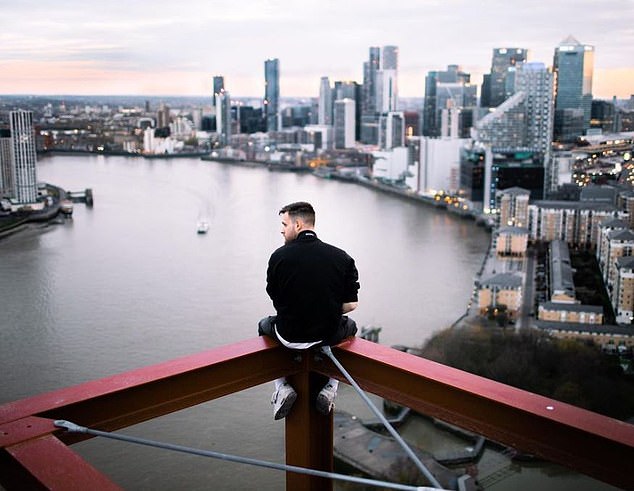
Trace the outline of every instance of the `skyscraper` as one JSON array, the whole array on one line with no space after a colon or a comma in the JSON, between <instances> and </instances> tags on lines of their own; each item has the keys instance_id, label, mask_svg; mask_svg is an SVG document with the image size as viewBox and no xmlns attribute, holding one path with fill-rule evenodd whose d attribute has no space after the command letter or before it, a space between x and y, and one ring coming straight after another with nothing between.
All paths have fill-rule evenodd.
<instances>
[{"instance_id":1,"label":"skyscraper","mask_svg":"<svg viewBox=\"0 0 634 491\"><path fill-rule=\"evenodd\" d=\"M23 204L35 202L37 197L36 160L35 136L33 126L33 115L31 111L25 111L19 110L10 112L10 126L13 164L13 168L15 179L15 197L18 202Z\"/></svg>"},{"instance_id":2,"label":"skyscraper","mask_svg":"<svg viewBox=\"0 0 634 491\"><path fill-rule=\"evenodd\" d=\"M523 48L495 48L493 51L492 61L490 74L483 83L481 95L481 107L496 107L506 100L511 94L512 85L506 83L509 69L527 60L528 50Z\"/></svg>"},{"instance_id":3,"label":"skyscraper","mask_svg":"<svg viewBox=\"0 0 634 491\"><path fill-rule=\"evenodd\" d=\"M331 89L329 78L326 76L321 77L319 94L318 111L318 125L332 125L333 123L332 118L333 110L332 87Z\"/></svg>"},{"instance_id":4,"label":"skyscraper","mask_svg":"<svg viewBox=\"0 0 634 491\"><path fill-rule=\"evenodd\" d=\"M229 145L230 141L232 121L231 114L231 105L229 92L223 90L215 96L216 114L216 130L219 136L219 140L222 145Z\"/></svg>"},{"instance_id":5,"label":"skyscraper","mask_svg":"<svg viewBox=\"0 0 634 491\"><path fill-rule=\"evenodd\" d=\"M379 119L379 146L384 150L388 150L397 147L403 147L405 142L405 120L403 112L390 112L382 114Z\"/></svg>"},{"instance_id":6,"label":"skyscraper","mask_svg":"<svg viewBox=\"0 0 634 491\"><path fill-rule=\"evenodd\" d=\"M340 149L353 148L355 143L355 101L348 98L335 101L334 107L334 132L335 148Z\"/></svg>"},{"instance_id":7,"label":"skyscraper","mask_svg":"<svg viewBox=\"0 0 634 491\"><path fill-rule=\"evenodd\" d=\"M541 199L550 186L551 173L549 169L551 162L551 146L553 126L553 94L554 74L542 63L523 63L515 68L514 79L515 83L514 94L479 121L475 127L476 141L473 147L482 151L478 155L483 156L484 180L483 199L484 209L496 210L497 196L497 191L516 186L520 186L530 191L532 199ZM465 153L464 168L473 167L468 161L469 154Z\"/></svg>"},{"instance_id":8,"label":"skyscraper","mask_svg":"<svg viewBox=\"0 0 634 491\"><path fill-rule=\"evenodd\" d=\"M213 79L213 87L212 102L213 106L216 106L216 96L220 95L225 90L224 83L224 77L222 76L214 76Z\"/></svg>"},{"instance_id":9,"label":"skyscraper","mask_svg":"<svg viewBox=\"0 0 634 491\"><path fill-rule=\"evenodd\" d=\"M376 75L380 65L380 47L369 47L369 59L363 65L363 79L362 106L361 111L363 116L368 115L373 115L377 112L376 107Z\"/></svg>"},{"instance_id":10,"label":"skyscraper","mask_svg":"<svg viewBox=\"0 0 634 491\"><path fill-rule=\"evenodd\" d=\"M279 120L279 101L280 95L279 76L279 58L265 60L265 87L264 110L264 115L266 122L267 131L277 131L280 129Z\"/></svg>"},{"instance_id":11,"label":"skyscraper","mask_svg":"<svg viewBox=\"0 0 634 491\"><path fill-rule=\"evenodd\" d=\"M459 116L458 132L460 137L466 137L472 120L472 112L477 104L477 87L470 84L470 74L463 72L458 65L449 65L446 71L429 71L426 77L425 96L423 111L423 136L437 137L449 135L443 135L443 110L450 111ZM449 120L448 116L445 112L444 119Z\"/></svg>"},{"instance_id":12,"label":"skyscraper","mask_svg":"<svg viewBox=\"0 0 634 491\"><path fill-rule=\"evenodd\" d=\"M397 110L398 102L398 85L397 80L398 58L398 48L394 46L385 46L381 48L371 47L369 53L369 60L364 63L364 75L361 114L361 135L360 139L363 143L374 144L378 143L378 125L379 115Z\"/></svg>"},{"instance_id":13,"label":"skyscraper","mask_svg":"<svg viewBox=\"0 0 634 491\"><path fill-rule=\"evenodd\" d=\"M380 68L376 75L376 104L377 112L382 113L392 112L397 110L398 100L398 87L397 80L398 58L398 48L395 46L384 46L381 50Z\"/></svg>"},{"instance_id":14,"label":"skyscraper","mask_svg":"<svg viewBox=\"0 0 634 491\"><path fill-rule=\"evenodd\" d=\"M589 45L583 45L570 35L555 48L553 67L557 75L557 80L555 106L555 139L562 141L571 141L585 132L590 125L592 98L592 84L594 60L594 47Z\"/></svg>"},{"instance_id":15,"label":"skyscraper","mask_svg":"<svg viewBox=\"0 0 634 491\"><path fill-rule=\"evenodd\" d=\"M362 89L361 112L360 141L366 144L376 144L378 140L378 121L376 103L376 83L377 75L380 65L380 47L369 47L369 59L363 65L363 84Z\"/></svg>"},{"instance_id":16,"label":"skyscraper","mask_svg":"<svg viewBox=\"0 0 634 491\"><path fill-rule=\"evenodd\" d=\"M354 139L355 141L360 138L361 119L362 95L361 87L356 81L334 81L333 100L335 101L347 98L352 99L355 103L355 134Z\"/></svg>"},{"instance_id":17,"label":"skyscraper","mask_svg":"<svg viewBox=\"0 0 634 491\"><path fill-rule=\"evenodd\" d=\"M15 190L15 182L13 166L12 151L11 133L9 129L0 129L0 197L13 197Z\"/></svg>"}]
</instances>

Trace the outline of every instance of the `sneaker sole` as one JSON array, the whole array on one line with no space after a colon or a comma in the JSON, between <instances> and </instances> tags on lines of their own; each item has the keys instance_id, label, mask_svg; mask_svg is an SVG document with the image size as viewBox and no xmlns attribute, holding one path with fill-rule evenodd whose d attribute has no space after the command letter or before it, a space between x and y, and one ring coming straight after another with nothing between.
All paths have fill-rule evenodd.
<instances>
[{"instance_id":1,"label":"sneaker sole","mask_svg":"<svg viewBox=\"0 0 634 491\"><path fill-rule=\"evenodd\" d=\"M286 417L290 411L297 397L297 393L294 392L289 395L281 406L274 415L274 419L277 420L282 419Z\"/></svg>"},{"instance_id":2,"label":"sneaker sole","mask_svg":"<svg viewBox=\"0 0 634 491\"><path fill-rule=\"evenodd\" d=\"M318 412L324 415L328 415L332 411L334 407L334 402L331 403L328 398L320 394L316 398L316 408Z\"/></svg>"}]
</instances>

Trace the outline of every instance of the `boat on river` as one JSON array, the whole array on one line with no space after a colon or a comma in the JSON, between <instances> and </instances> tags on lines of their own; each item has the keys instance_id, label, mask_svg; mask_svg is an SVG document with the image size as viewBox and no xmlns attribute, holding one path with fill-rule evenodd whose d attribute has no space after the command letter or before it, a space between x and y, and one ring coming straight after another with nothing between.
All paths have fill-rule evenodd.
<instances>
[{"instance_id":1,"label":"boat on river","mask_svg":"<svg viewBox=\"0 0 634 491\"><path fill-rule=\"evenodd\" d=\"M199 221L197 225L197 233L200 234L205 234L207 233L209 229L209 225L208 222L204 221Z\"/></svg>"}]
</instances>

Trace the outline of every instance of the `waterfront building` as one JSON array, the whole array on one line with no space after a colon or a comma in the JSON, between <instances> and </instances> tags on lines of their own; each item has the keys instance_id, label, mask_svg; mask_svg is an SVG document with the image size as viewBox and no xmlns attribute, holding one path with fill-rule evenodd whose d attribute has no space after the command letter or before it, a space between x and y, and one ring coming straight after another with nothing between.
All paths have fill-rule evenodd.
<instances>
[{"instance_id":1,"label":"waterfront building","mask_svg":"<svg viewBox=\"0 0 634 491\"><path fill-rule=\"evenodd\" d=\"M238 111L239 133L244 133L249 134L267 131L264 125L263 112L262 108L255 108L252 106L244 106L242 105L238 107Z\"/></svg>"},{"instance_id":2,"label":"waterfront building","mask_svg":"<svg viewBox=\"0 0 634 491\"><path fill-rule=\"evenodd\" d=\"M494 239L494 248L498 257L525 257L528 245L528 228L511 226L498 227L494 232L493 241Z\"/></svg>"},{"instance_id":3,"label":"waterfront building","mask_svg":"<svg viewBox=\"0 0 634 491\"><path fill-rule=\"evenodd\" d=\"M523 280L518 274L512 273L500 273L481 281L478 286L478 306L480 315L485 315L490 311L496 309L506 308L510 318L516 318L522 305Z\"/></svg>"},{"instance_id":4,"label":"waterfront building","mask_svg":"<svg viewBox=\"0 0 634 491\"><path fill-rule=\"evenodd\" d=\"M584 45L570 35L555 48L553 67L557 75L557 79L555 106L555 139L562 142L573 141L579 136L583 135L590 126L592 99L592 84L594 64L594 46Z\"/></svg>"},{"instance_id":5,"label":"waterfront building","mask_svg":"<svg viewBox=\"0 0 634 491\"><path fill-rule=\"evenodd\" d=\"M404 182L408 170L409 158L409 148L401 146L392 149L372 152L374 159L374 163L372 169L372 176L377 179L392 182Z\"/></svg>"},{"instance_id":6,"label":"waterfront building","mask_svg":"<svg viewBox=\"0 0 634 491\"><path fill-rule=\"evenodd\" d=\"M161 103L157 112L157 128L164 128L168 127L171 120L170 109L168 105Z\"/></svg>"},{"instance_id":7,"label":"waterfront building","mask_svg":"<svg viewBox=\"0 0 634 491\"><path fill-rule=\"evenodd\" d=\"M336 149L354 148L355 144L355 115L356 105L354 100L346 98L335 101L334 112L334 145Z\"/></svg>"},{"instance_id":8,"label":"waterfront building","mask_svg":"<svg viewBox=\"0 0 634 491\"><path fill-rule=\"evenodd\" d=\"M266 122L266 127L267 131L278 131L280 128L280 82L279 59L269 59L265 61L265 86L264 109L264 115Z\"/></svg>"},{"instance_id":9,"label":"waterfront building","mask_svg":"<svg viewBox=\"0 0 634 491\"><path fill-rule=\"evenodd\" d=\"M388 150L396 147L400 147L404 146L405 140L405 123L404 114L401 112L388 112L390 113L381 114L379 118L379 147L384 150Z\"/></svg>"},{"instance_id":10,"label":"waterfront building","mask_svg":"<svg viewBox=\"0 0 634 491\"><path fill-rule=\"evenodd\" d=\"M303 128L309 139L314 145L315 151L320 150L327 150L332 148L334 144L333 139L333 129L332 125L308 125Z\"/></svg>"},{"instance_id":11,"label":"waterfront building","mask_svg":"<svg viewBox=\"0 0 634 491\"><path fill-rule=\"evenodd\" d=\"M318 111L318 125L332 125L333 123L332 117L333 113L333 107L332 90L328 76L321 77L319 94Z\"/></svg>"},{"instance_id":12,"label":"waterfront building","mask_svg":"<svg viewBox=\"0 0 634 491\"><path fill-rule=\"evenodd\" d=\"M407 186L418 194L434 194L440 191L450 193L455 193L459 187L460 155L461 149L468 140L464 139L435 138L425 137L409 137L406 144L410 151L410 158L406 181Z\"/></svg>"},{"instance_id":13,"label":"waterfront building","mask_svg":"<svg viewBox=\"0 0 634 491\"><path fill-rule=\"evenodd\" d=\"M497 202L496 207L499 211L499 219L498 226L528 227L528 207L530 195L530 191L522 188L514 186L497 192L496 197Z\"/></svg>"},{"instance_id":14,"label":"waterfront building","mask_svg":"<svg viewBox=\"0 0 634 491\"><path fill-rule=\"evenodd\" d=\"M513 87L512 83L508 83L507 80L514 75L509 70L517 65L527 61L528 54L528 50L523 48L495 48L493 51L490 74L484 79L481 94L481 99L480 103L481 107L496 107L503 103L506 99L512 95L513 91L508 89Z\"/></svg>"},{"instance_id":15,"label":"waterfront building","mask_svg":"<svg viewBox=\"0 0 634 491\"><path fill-rule=\"evenodd\" d=\"M228 92L223 89L215 98L216 104L216 130L219 136L219 143L224 146L229 145L232 132L231 101L229 92Z\"/></svg>"},{"instance_id":16,"label":"waterfront building","mask_svg":"<svg viewBox=\"0 0 634 491\"><path fill-rule=\"evenodd\" d=\"M9 129L0 129L0 198L5 197L13 197L15 193L15 180L13 164L12 151L11 133Z\"/></svg>"},{"instance_id":17,"label":"waterfront building","mask_svg":"<svg viewBox=\"0 0 634 491\"><path fill-rule=\"evenodd\" d=\"M33 113L29 111L18 110L9 112L11 142L13 169L13 174L15 181L15 198L18 203L23 204L35 203L37 198L36 156L35 137L33 125Z\"/></svg>"}]
</instances>

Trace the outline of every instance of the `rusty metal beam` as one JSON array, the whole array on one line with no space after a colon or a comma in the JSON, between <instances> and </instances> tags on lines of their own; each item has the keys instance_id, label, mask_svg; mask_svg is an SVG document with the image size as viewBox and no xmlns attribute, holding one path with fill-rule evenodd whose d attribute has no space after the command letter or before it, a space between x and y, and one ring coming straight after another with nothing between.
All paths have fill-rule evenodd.
<instances>
[{"instance_id":1,"label":"rusty metal beam","mask_svg":"<svg viewBox=\"0 0 634 491\"><path fill-rule=\"evenodd\" d=\"M288 379L299 395L292 410L286 418L286 431L285 435L286 449L286 464L330 472L333 472L333 415L325 416L318 413L315 408L316 396L328 379L325 377L309 371L311 353L306 353L302 356L304 371ZM287 472L286 479L286 489L291 490L300 489L310 491L333 491L333 480L317 477Z\"/></svg>"},{"instance_id":2,"label":"rusty metal beam","mask_svg":"<svg viewBox=\"0 0 634 491\"><path fill-rule=\"evenodd\" d=\"M98 473L83 461L75 465L59 463L82 461L62 444L78 440L52 427L51 419L66 419L88 427L111 431L257 385L281 376L290 376L299 394L296 406L286 422L287 463L324 470L332 470L332 419L317 414L311 402L327 376L342 377L329 360L308 355L297 361L296 354L265 338L256 338L228 346L0 406L0 483L9 489L36 487L68 488L77 482L99 481ZM619 487L628 488L633 485L628 464L634 460L634 426L526 392L357 338L334 348L335 355L364 389L428 415L450 422L527 453L532 453ZM288 473L287 489L326 489L329 484ZM50 474L50 465L58 466L63 472ZM103 489L113 485L104 477Z\"/></svg>"},{"instance_id":3,"label":"rusty metal beam","mask_svg":"<svg viewBox=\"0 0 634 491\"><path fill-rule=\"evenodd\" d=\"M278 377L295 373L301 369L301 365L294 361L294 354L265 338L256 338L242 342L132 371L0 406L0 425L32 415L37 415L51 419L66 419L84 426L110 431L125 427L258 385ZM87 436L60 436L66 443L73 443Z\"/></svg>"},{"instance_id":4,"label":"rusty metal beam","mask_svg":"<svg viewBox=\"0 0 634 491\"><path fill-rule=\"evenodd\" d=\"M619 487L630 488L633 482L630 463L634 461L634 426L629 424L461 371L421 358L356 338L341 345L333 350L336 357L364 389L411 408L423 414L446 421L512 447L522 452L536 455ZM312 370L344 380L329 360L313 363Z\"/></svg>"},{"instance_id":5,"label":"rusty metal beam","mask_svg":"<svg viewBox=\"0 0 634 491\"><path fill-rule=\"evenodd\" d=\"M2 466L3 472L8 469L11 473L11 482L5 475L0 481L5 485L22 489L95 489L107 491L118 491L122 488L113 482L52 435L49 435L33 439L5 448L1 461L5 461Z\"/></svg>"}]
</instances>

